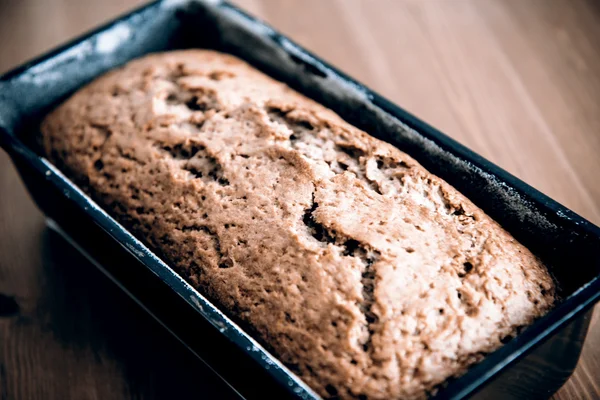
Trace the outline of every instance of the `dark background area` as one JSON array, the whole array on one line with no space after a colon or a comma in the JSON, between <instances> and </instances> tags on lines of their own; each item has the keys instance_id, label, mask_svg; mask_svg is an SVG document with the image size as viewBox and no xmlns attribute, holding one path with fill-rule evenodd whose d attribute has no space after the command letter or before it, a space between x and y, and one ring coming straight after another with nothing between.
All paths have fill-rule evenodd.
<instances>
[{"instance_id":1,"label":"dark background area","mask_svg":"<svg viewBox=\"0 0 600 400\"><path fill-rule=\"evenodd\" d=\"M572 0L238 0L239 6L262 18L326 60L598 225L600 220L600 0ZM45 227L43 217L29 198L7 156L0 152L0 400L13 399L212 398L227 398L233 395L207 368L65 242ZM134 0L0 0L0 73L144 2ZM559 399L600 398L600 316L596 310L578 368L573 377L555 397Z\"/></svg>"}]
</instances>

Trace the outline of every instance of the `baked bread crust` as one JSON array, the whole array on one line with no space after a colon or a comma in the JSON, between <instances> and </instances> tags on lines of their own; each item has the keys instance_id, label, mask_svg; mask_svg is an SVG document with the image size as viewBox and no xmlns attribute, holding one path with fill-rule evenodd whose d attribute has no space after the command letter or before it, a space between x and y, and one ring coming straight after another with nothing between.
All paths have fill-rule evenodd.
<instances>
[{"instance_id":1,"label":"baked bread crust","mask_svg":"<svg viewBox=\"0 0 600 400\"><path fill-rule=\"evenodd\" d=\"M555 300L555 284L540 261L465 197L401 151L349 125L331 111L266 76L232 56L204 50L188 50L146 56L108 73L76 93L42 122L43 143L50 160L66 172L96 200L160 254L193 285L234 316L250 325L259 339L321 395L345 398L420 398L450 377L456 376L548 310Z\"/></svg>"}]
</instances>

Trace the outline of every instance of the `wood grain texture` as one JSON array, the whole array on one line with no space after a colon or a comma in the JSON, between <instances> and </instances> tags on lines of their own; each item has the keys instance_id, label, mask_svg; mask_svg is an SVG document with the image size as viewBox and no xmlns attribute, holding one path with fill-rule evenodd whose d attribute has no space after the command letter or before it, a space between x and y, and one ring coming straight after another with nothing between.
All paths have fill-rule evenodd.
<instances>
[{"instance_id":1,"label":"wood grain texture","mask_svg":"<svg viewBox=\"0 0 600 400\"><path fill-rule=\"evenodd\" d=\"M328 61L502 167L592 221L600 225L600 111L600 2L593 0L374 0L238 0L237 4L270 23ZM234 397L218 379L138 307L59 238L46 230L42 216L29 198L4 152L0 154L0 292L8 297L0 297L0 329L0 399L176 398L199 394L202 398ZM0 0L0 71L4 71L142 2L138 1ZM600 319L596 310L579 366L570 381L556 394L555 399L600 399ZM20 309L14 309L13 297Z\"/></svg>"}]
</instances>

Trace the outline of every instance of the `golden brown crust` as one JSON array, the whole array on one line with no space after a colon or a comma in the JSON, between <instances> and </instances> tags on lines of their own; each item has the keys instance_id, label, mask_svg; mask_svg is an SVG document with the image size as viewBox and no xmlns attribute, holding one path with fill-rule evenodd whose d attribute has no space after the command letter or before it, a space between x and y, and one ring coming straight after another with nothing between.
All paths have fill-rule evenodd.
<instances>
[{"instance_id":1,"label":"golden brown crust","mask_svg":"<svg viewBox=\"0 0 600 400\"><path fill-rule=\"evenodd\" d=\"M262 341L319 393L347 398L419 398L450 377L464 373L466 368L552 307L555 287L544 266L525 248L455 189L431 174L409 156L347 124L330 111L269 78L234 57L210 51L192 50L146 56L106 75L79 91L45 120L42 127L44 146L52 162L60 166L95 198L178 269L193 285L212 298L231 314L250 324Z\"/></svg>"}]
</instances>

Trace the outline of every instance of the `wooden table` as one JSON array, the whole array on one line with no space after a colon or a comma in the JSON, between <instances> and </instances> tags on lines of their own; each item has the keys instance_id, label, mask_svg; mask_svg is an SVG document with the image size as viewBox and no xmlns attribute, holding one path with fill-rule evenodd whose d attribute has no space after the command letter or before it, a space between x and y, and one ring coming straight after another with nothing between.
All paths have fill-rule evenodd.
<instances>
[{"instance_id":1,"label":"wooden table","mask_svg":"<svg viewBox=\"0 0 600 400\"><path fill-rule=\"evenodd\" d=\"M309 1L239 0L239 5L266 20L330 62L595 223L600 224L600 2L593 0L362 0L313 0ZM43 399L182 398L195 394L205 398L232 398L232 393L165 331L63 241L45 228L43 217L31 202L4 152L0 156L0 294L0 399ZM136 5L141 1L0 0L0 72L5 70ZM597 309L577 372L555 397L559 399L600 398L600 324Z\"/></svg>"}]
</instances>

